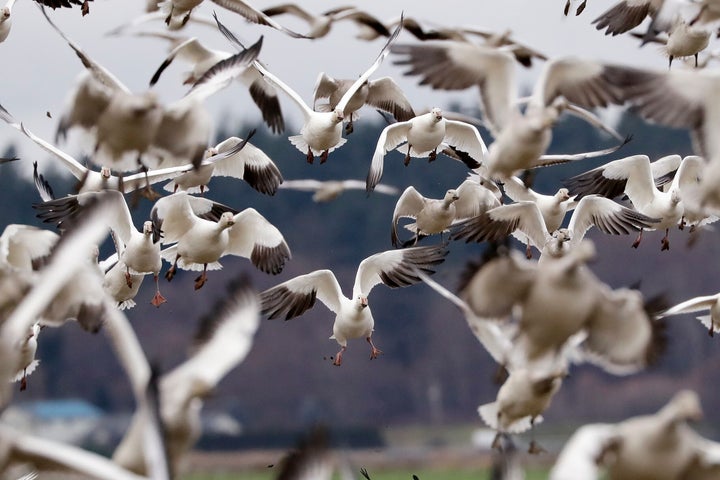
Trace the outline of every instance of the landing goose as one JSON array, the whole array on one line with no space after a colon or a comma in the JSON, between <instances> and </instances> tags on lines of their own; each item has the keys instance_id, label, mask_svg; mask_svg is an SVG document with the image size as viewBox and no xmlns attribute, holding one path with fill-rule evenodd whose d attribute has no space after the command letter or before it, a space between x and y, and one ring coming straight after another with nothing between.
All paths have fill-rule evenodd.
<instances>
[{"instance_id":1,"label":"landing goose","mask_svg":"<svg viewBox=\"0 0 720 480\"><path fill-rule=\"evenodd\" d=\"M598 192L609 192L615 195L621 188L637 211L645 215L660 220L653 228L666 230L661 242L661 250L669 250L669 228L682 224L684 215L683 188L697 184L697 173L702 162L697 156L686 162L681 160L679 155L669 156L670 165L677 165L678 171L669 187L660 190L656 187L653 170L649 157L645 155L634 155L617 160L612 161L602 166L568 179L566 183L573 194L582 194ZM637 247L642 239L642 229L641 234L632 246ZM670 168L661 163L659 168Z\"/></svg>"},{"instance_id":2,"label":"landing goose","mask_svg":"<svg viewBox=\"0 0 720 480\"><path fill-rule=\"evenodd\" d=\"M711 478L720 471L720 445L703 438L689 426L689 422L700 419L703 414L698 396L694 391L682 390L673 396L667 404L654 414L633 417L616 424L590 424L579 428L565 444L550 472L549 480L566 480L580 478L591 480L602 478L613 480L647 479L664 480Z\"/></svg>"},{"instance_id":3,"label":"landing goose","mask_svg":"<svg viewBox=\"0 0 720 480\"><path fill-rule=\"evenodd\" d=\"M522 201L493 208L483 212L476 216L455 224L452 229L451 238L455 240L465 239L465 242L500 241L513 234L527 240L526 256L531 257L530 247L533 246L542 252L554 256L562 255L581 242L590 228L595 226L604 233L613 235L628 234L632 231L647 228L653 228L659 219L650 217L601 196L593 195L583 197L573 211L569 222L566 228L560 228L550 231L539 205L533 201Z\"/></svg>"},{"instance_id":4,"label":"landing goose","mask_svg":"<svg viewBox=\"0 0 720 480\"><path fill-rule=\"evenodd\" d=\"M671 69L673 60L677 58L694 57L694 66L699 67L698 57L699 53L707 48L709 44L711 34L711 30L705 27L691 24L678 14L667 32L666 36L654 35L648 38L648 34L644 35L640 34L633 35L643 39L644 42L652 42L662 45L662 51L668 58L668 65Z\"/></svg>"},{"instance_id":5,"label":"landing goose","mask_svg":"<svg viewBox=\"0 0 720 480\"><path fill-rule=\"evenodd\" d=\"M397 230L400 218L408 218L415 219L414 223L405 225L405 228L414 233L414 239L401 244L407 246L426 236L446 232L452 224L460 220L477 216L482 212L500 205L500 201L492 190L486 188L476 181L468 179L455 189L448 190L442 199L426 198L412 186L407 187L398 200L393 213L391 239L393 246L397 247L401 245Z\"/></svg>"},{"instance_id":6,"label":"landing goose","mask_svg":"<svg viewBox=\"0 0 720 480\"><path fill-rule=\"evenodd\" d=\"M524 100L528 107L521 112L514 58L510 53L493 47L457 42L424 42L418 45L395 45L392 52L406 57L393 63L411 67L405 75L420 75L420 83L429 85L436 89L457 90L477 86L480 91L481 108L494 139L483 162L488 177L492 179L504 179L526 169L583 159L610 153L628 141L586 109L623 103L622 82L625 68L591 60L572 57L554 58L545 64L529 98ZM552 128L565 111L577 115L621 141L619 145L613 148L576 154L544 155L552 139Z\"/></svg>"},{"instance_id":7,"label":"landing goose","mask_svg":"<svg viewBox=\"0 0 720 480\"><path fill-rule=\"evenodd\" d=\"M282 189L290 189L314 192L312 199L316 202L326 202L334 200L340 196L345 190L365 190L366 186L365 181L353 179L341 180L328 180L324 181L313 179L299 179L295 180L285 180L278 187ZM400 192L396 187L384 184L378 184L374 191L389 195L396 195Z\"/></svg>"},{"instance_id":8,"label":"landing goose","mask_svg":"<svg viewBox=\"0 0 720 480\"><path fill-rule=\"evenodd\" d=\"M203 45L197 37L180 37L155 34L161 38L167 38L173 46L168 55L153 75L150 81L150 86L154 86L158 81L163 71L177 58L192 65L192 69L184 75L183 84L194 84L211 68L219 62L233 56L228 52L211 49ZM253 100L262 113L263 119L274 133L281 133L284 129L284 122L279 101L274 87L264 80L262 76L253 65L249 65L242 74L237 77L248 89Z\"/></svg>"},{"instance_id":9,"label":"landing goose","mask_svg":"<svg viewBox=\"0 0 720 480\"><path fill-rule=\"evenodd\" d=\"M404 164L408 165L411 157L428 157L430 161L435 160L437 153L449 146L468 154L461 159L470 169L479 167L483 161L487 152L487 148L479 132L475 126L464 122L445 118L441 109L436 107L429 112L406 121L392 124L384 128L379 137L372 159L366 182L366 191L371 192L382 176L384 168L384 160L387 152L401 145L398 150L405 154Z\"/></svg>"},{"instance_id":10,"label":"landing goose","mask_svg":"<svg viewBox=\"0 0 720 480\"><path fill-rule=\"evenodd\" d=\"M248 208L240 212L210 200L189 195L185 192L178 192L158 200L152 209L151 218L157 218L161 225L164 244L174 244L161 250L161 257L172 264L165 276L169 281L174 277L177 268L192 270L202 270L202 274L195 280L195 290L201 288L207 280L206 271L222 268L218 260L225 255L235 255L250 259L257 268L266 273L276 274L281 272L285 263L291 256L289 248L281 232L254 209ZM209 215L211 219L202 218Z\"/></svg>"},{"instance_id":11,"label":"landing goose","mask_svg":"<svg viewBox=\"0 0 720 480\"><path fill-rule=\"evenodd\" d=\"M416 269L429 273L433 273L432 267L444 261L444 257L448 253L444 246L427 246L381 252L366 258L359 264L354 283L352 297L348 298L343 294L337 279L331 270L318 270L299 276L275 286L261 293L262 313L270 319L281 318L289 320L298 316L313 307L317 298L336 315L333 326L333 334L330 338L335 339L341 347L334 358L333 365L340 366L349 339L365 338L371 349L370 358L375 359L381 352L374 344L372 340L374 321L368 302L368 296L375 285L382 283L392 288L404 287L420 282L419 277L415 274Z\"/></svg>"},{"instance_id":12,"label":"landing goose","mask_svg":"<svg viewBox=\"0 0 720 480\"><path fill-rule=\"evenodd\" d=\"M40 212L37 216L45 222L54 222L61 228L68 222L76 221L78 217L84 215L88 205L94 205L101 197L104 202L106 214L104 218L107 225L121 243L122 247L118 252L118 259L126 266L125 279L128 287L132 288L132 274L152 274L155 282L155 294L150 302L157 307L166 302L159 289L159 273L162 267L162 259L160 255L162 231L159 219L155 217L144 222L141 232L136 229L129 209L122 193L112 190L100 192L90 192L68 196L33 205Z\"/></svg>"},{"instance_id":13,"label":"landing goose","mask_svg":"<svg viewBox=\"0 0 720 480\"><path fill-rule=\"evenodd\" d=\"M315 156L320 155L322 164L326 161L329 153L342 145L347 141L342 136L342 123L346 115L345 109L357 91L380 66L390 51L390 47L397 37L401 29L400 24L388 39L375 61L354 83L342 97L332 112L316 112L305 103L301 96L258 62L253 64L268 81L284 92L300 109L304 119L304 123L299 134L289 137L290 142L297 148L306 155L308 163L313 163ZM231 42L236 43L238 39L216 18L220 30Z\"/></svg>"}]
</instances>

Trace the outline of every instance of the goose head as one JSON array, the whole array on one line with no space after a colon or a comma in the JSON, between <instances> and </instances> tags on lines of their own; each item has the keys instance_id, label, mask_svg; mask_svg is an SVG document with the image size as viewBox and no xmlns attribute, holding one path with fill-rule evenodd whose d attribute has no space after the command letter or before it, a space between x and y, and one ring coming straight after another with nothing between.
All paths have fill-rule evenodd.
<instances>
[{"instance_id":1,"label":"goose head","mask_svg":"<svg viewBox=\"0 0 720 480\"><path fill-rule=\"evenodd\" d=\"M227 211L229 212L224 212L220 217L218 224L221 229L224 229L232 227L235 223L234 216L232 212Z\"/></svg>"},{"instance_id":2,"label":"goose head","mask_svg":"<svg viewBox=\"0 0 720 480\"><path fill-rule=\"evenodd\" d=\"M362 310L366 308L368 305L368 301L367 297L362 295L358 295L356 299L356 303L358 310Z\"/></svg>"},{"instance_id":3,"label":"goose head","mask_svg":"<svg viewBox=\"0 0 720 480\"><path fill-rule=\"evenodd\" d=\"M439 108L435 107L434 109L433 107L430 113L431 120L435 123L440 122L443 118L442 110Z\"/></svg>"},{"instance_id":4,"label":"goose head","mask_svg":"<svg viewBox=\"0 0 720 480\"><path fill-rule=\"evenodd\" d=\"M11 11L10 8L6 7L3 7L0 11L0 21L4 21L8 19L11 15Z\"/></svg>"},{"instance_id":5,"label":"goose head","mask_svg":"<svg viewBox=\"0 0 720 480\"><path fill-rule=\"evenodd\" d=\"M561 188L555 193L554 198L558 204L559 204L570 199L571 197L567 188Z\"/></svg>"},{"instance_id":6,"label":"goose head","mask_svg":"<svg viewBox=\"0 0 720 480\"><path fill-rule=\"evenodd\" d=\"M344 111L341 109L336 108L333 112L334 116L333 117L333 121L334 119L335 123L339 123L343 122L344 118Z\"/></svg>"},{"instance_id":7,"label":"goose head","mask_svg":"<svg viewBox=\"0 0 720 480\"><path fill-rule=\"evenodd\" d=\"M446 193L443 200L445 205L448 206L459 199L459 195L456 189L449 189Z\"/></svg>"},{"instance_id":8,"label":"goose head","mask_svg":"<svg viewBox=\"0 0 720 480\"><path fill-rule=\"evenodd\" d=\"M154 229L152 221L148 220L144 222L143 227L143 235L147 237L151 236L154 232Z\"/></svg>"},{"instance_id":9,"label":"goose head","mask_svg":"<svg viewBox=\"0 0 720 480\"><path fill-rule=\"evenodd\" d=\"M109 167L103 166L102 166L100 170L100 174L102 178L106 180L110 178L111 176L111 170Z\"/></svg>"}]
</instances>

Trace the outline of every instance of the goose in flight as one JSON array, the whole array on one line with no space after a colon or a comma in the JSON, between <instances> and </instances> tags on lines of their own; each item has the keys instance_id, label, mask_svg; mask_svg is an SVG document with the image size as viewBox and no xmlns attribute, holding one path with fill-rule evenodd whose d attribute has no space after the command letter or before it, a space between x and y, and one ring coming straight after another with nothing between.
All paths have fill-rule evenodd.
<instances>
[{"instance_id":1,"label":"goose in flight","mask_svg":"<svg viewBox=\"0 0 720 480\"><path fill-rule=\"evenodd\" d=\"M529 98L519 99L515 60L509 52L492 47L461 42L444 41L440 42L426 42L416 45L394 45L392 51L405 57L393 63L411 67L405 75L420 75L420 84L427 84L436 89L457 90L477 86L480 92L480 101L487 125L494 139L483 162L488 178L502 180L523 170L610 154L629 141L606 125L587 109L623 103L625 99L623 92L623 67L575 57L559 57L546 62ZM576 115L619 140L619 144L611 148L575 154L545 155L552 138L552 129L565 111ZM524 111L519 108L523 103L528 104Z\"/></svg>"},{"instance_id":2,"label":"goose in flight","mask_svg":"<svg viewBox=\"0 0 720 480\"><path fill-rule=\"evenodd\" d=\"M660 220L650 228L666 230L661 242L661 250L669 250L669 231L671 227L685 225L684 217L685 205L683 201L684 193L687 189L698 186L698 177L705 161L693 155L683 159L678 155L671 155L651 163L648 155L635 155L606 163L606 164L571 178L565 182L572 194L580 196L587 194L598 193L608 196L625 193L637 212ZM662 190L657 187L655 178L662 177L673 171L677 171L669 186L665 185ZM637 248L642 238L642 228L640 234L632 246Z\"/></svg>"},{"instance_id":3,"label":"goose in flight","mask_svg":"<svg viewBox=\"0 0 720 480\"><path fill-rule=\"evenodd\" d=\"M133 274L152 274L155 282L155 294L150 303L157 307L166 302L159 289L159 274L162 267L162 260L160 254L162 232L159 219L155 217L144 222L142 230L138 231L134 225L130 211L122 193L112 190L98 192L88 192L76 195L67 196L33 205L40 212L37 216L45 222L54 222L61 229L66 222L76 221L78 217L83 215L88 205L94 205L100 197L104 199L106 214L104 218L110 231L115 235L114 239L119 240L121 247L118 251L118 260L125 265L125 280L129 288L132 288Z\"/></svg>"},{"instance_id":4,"label":"goose in flight","mask_svg":"<svg viewBox=\"0 0 720 480\"><path fill-rule=\"evenodd\" d=\"M658 220L621 205L610 199L596 195L583 197L573 211L569 222L566 228L560 228L550 231L538 203L531 201L522 201L493 208L483 212L476 216L455 224L451 236L454 240L465 239L466 242L501 241L513 234L527 239L526 256L531 257L530 247L533 246L542 252L541 258L545 257L544 252L554 256L563 255L583 240L588 230L594 226L604 233L613 235L628 234L632 231L653 227Z\"/></svg>"},{"instance_id":5,"label":"goose in flight","mask_svg":"<svg viewBox=\"0 0 720 480\"><path fill-rule=\"evenodd\" d=\"M289 320L301 315L315 304L317 298L336 315L333 326L333 334L330 338L335 339L341 347L334 358L333 365L341 366L343 354L347 347L347 340L364 337L371 347L370 359L376 359L381 352L372 341L374 321L369 305L368 296L375 285L382 283L391 288L404 287L420 282L415 272L417 270L433 273L432 268L443 261L448 253L444 245L438 246L414 247L406 249L386 251L369 256L360 263L357 270L351 298L345 296L334 273L330 270L318 270L299 276L275 286L261 293L262 314L267 315L269 319L282 318Z\"/></svg>"},{"instance_id":6,"label":"goose in flight","mask_svg":"<svg viewBox=\"0 0 720 480\"><path fill-rule=\"evenodd\" d=\"M278 187L282 189L290 189L314 192L312 199L316 202L326 202L334 200L340 196L345 190L365 190L366 186L365 181L356 179L338 180L327 180L323 181L314 179L299 179L295 180L285 180ZM396 195L400 192L396 187L384 184L377 184L375 191L377 192L389 195Z\"/></svg>"},{"instance_id":7,"label":"goose in flight","mask_svg":"<svg viewBox=\"0 0 720 480\"><path fill-rule=\"evenodd\" d=\"M557 458L548 478L552 480L567 480L579 478L590 480L605 478L609 480L625 480L645 478L665 480L715 478L720 471L720 445L701 436L690 427L689 423L701 419L703 412L698 395L692 390L681 390L672 397L667 404L654 414L636 416L615 424L601 423L589 424L579 428L568 440Z\"/></svg>"},{"instance_id":8,"label":"goose in flight","mask_svg":"<svg viewBox=\"0 0 720 480\"><path fill-rule=\"evenodd\" d=\"M711 337L720 330L720 294L693 297L669 308L661 313L662 316L667 316L690 313L702 312L706 312L709 314L696 317L708 329L708 333Z\"/></svg>"},{"instance_id":9,"label":"goose in flight","mask_svg":"<svg viewBox=\"0 0 720 480\"><path fill-rule=\"evenodd\" d=\"M197 37L178 37L155 32L149 32L142 35L151 35L171 41L172 48L165 59L150 80L150 86L154 86L159 80L162 73L176 58L191 65L192 69L184 75L183 83L192 85L200 79L211 68L219 62L233 56L230 52L211 49L202 44ZM271 84L265 81L259 72L252 63L237 77L243 85L247 87L254 102L261 112L263 119L267 125L275 133L281 133L285 127L280 105L276 90Z\"/></svg>"},{"instance_id":10,"label":"goose in flight","mask_svg":"<svg viewBox=\"0 0 720 480\"><path fill-rule=\"evenodd\" d=\"M304 122L299 135L289 137L290 142L299 150L306 155L308 163L313 163L315 156L320 155L322 164L326 161L330 152L343 145L346 141L342 136L342 123L347 114L346 109L354 95L380 66L390 51L390 47L397 37L401 29L400 24L388 39L375 61L350 87L342 97L332 112L317 112L307 105L299 94L259 63L255 61L254 65L267 80L285 93L298 107L303 115ZM237 44L237 38L216 18L221 32L233 43Z\"/></svg>"},{"instance_id":11,"label":"goose in flight","mask_svg":"<svg viewBox=\"0 0 720 480\"><path fill-rule=\"evenodd\" d=\"M385 25L373 16L366 12L350 6L342 6L326 11L319 15L312 14L297 4L293 3L286 3L264 9L262 12L269 17L286 14L294 16L306 22L309 28L308 32L304 35L306 38L315 39L326 36L331 30L332 25L336 22L344 20L348 20L353 22L359 26L371 29L379 36L389 37L391 33Z\"/></svg>"},{"instance_id":12,"label":"goose in flight","mask_svg":"<svg viewBox=\"0 0 720 480\"><path fill-rule=\"evenodd\" d=\"M201 288L207 280L207 270L215 270L221 268L219 260L224 255L235 255L250 259L257 268L266 273L277 274L281 272L285 263L291 256L289 248L281 232L252 207L239 212L229 207L204 198L191 196L185 192L178 192L157 200L151 212L151 218L156 219L161 226L164 244L174 244L161 250L161 257L172 264L165 276L168 280L172 280L178 268L189 270L202 270L201 275L195 280L195 290Z\"/></svg>"},{"instance_id":13,"label":"goose in flight","mask_svg":"<svg viewBox=\"0 0 720 480\"><path fill-rule=\"evenodd\" d=\"M478 216L482 212L500 205L500 200L494 191L474 180L468 179L455 189L448 190L442 199L425 198L412 186L407 187L398 200L393 213L391 239L393 246L397 247L401 245L397 231L398 223L401 218L410 218L416 221L404 227L415 234L412 240L402 243L402 247L415 243L425 236L446 232L453 223L464 219Z\"/></svg>"},{"instance_id":14,"label":"goose in flight","mask_svg":"<svg viewBox=\"0 0 720 480\"><path fill-rule=\"evenodd\" d=\"M406 121L393 123L384 128L379 137L372 159L366 182L366 191L371 192L382 176L384 168L384 160L387 152L401 145L398 150L405 154L404 164L408 165L411 157L428 157L430 162L435 160L439 152L450 146L468 155L459 157L470 169L478 168L484 160L487 148L479 132L475 126L458 120L447 119L440 108L435 107L429 112Z\"/></svg>"}]
</instances>

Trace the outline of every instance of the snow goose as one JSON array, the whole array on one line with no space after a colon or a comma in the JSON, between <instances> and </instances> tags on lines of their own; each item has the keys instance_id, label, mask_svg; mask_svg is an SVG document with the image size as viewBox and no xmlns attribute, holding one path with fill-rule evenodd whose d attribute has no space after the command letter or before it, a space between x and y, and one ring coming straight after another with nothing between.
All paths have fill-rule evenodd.
<instances>
[{"instance_id":1,"label":"snow goose","mask_svg":"<svg viewBox=\"0 0 720 480\"><path fill-rule=\"evenodd\" d=\"M550 60L545 64L529 98L525 110L521 112L514 57L508 52L494 47L459 42L445 41L441 42L427 42L417 45L394 45L392 51L406 57L393 63L410 67L405 75L421 75L420 84L428 84L436 89L457 90L477 86L480 91L481 108L485 116L485 121L494 139L483 162L488 177L494 179L506 178L522 170L598 156L613 152L628 141L586 109L624 103L621 87L624 68L586 59L563 57ZM552 128L565 111L576 115L620 140L621 144L612 148L576 154L544 155L552 139Z\"/></svg>"},{"instance_id":2,"label":"snow goose","mask_svg":"<svg viewBox=\"0 0 720 480\"><path fill-rule=\"evenodd\" d=\"M202 270L202 274L195 281L195 290L205 285L207 271L222 268L218 260L225 255L235 255L250 259L257 268L266 273L275 274L282 272L285 261L291 257L289 248L281 232L254 209L248 208L240 212L210 200L189 195L185 192L178 192L158 200L152 209L151 217L159 220L163 233L163 243L168 244L175 242L175 244L162 250L160 256L172 264L165 276L169 281L173 278L178 267L189 270ZM209 215L211 219L202 218Z\"/></svg>"},{"instance_id":3,"label":"snow goose","mask_svg":"<svg viewBox=\"0 0 720 480\"><path fill-rule=\"evenodd\" d=\"M15 0L7 0L7 1L0 11L0 43L6 40L10 33L11 28L12 24L12 8L14 4Z\"/></svg>"},{"instance_id":4,"label":"snow goose","mask_svg":"<svg viewBox=\"0 0 720 480\"><path fill-rule=\"evenodd\" d=\"M278 187L282 189L293 189L303 191L310 191L315 192L312 197L313 201L318 202L326 202L334 200L340 196L346 190L365 190L366 186L365 181L353 179L343 180L328 180L324 181L313 179L299 179L297 180L285 180ZM397 195L400 191L395 187L384 184L378 184L375 189L376 192L391 195Z\"/></svg>"},{"instance_id":5,"label":"snow goose","mask_svg":"<svg viewBox=\"0 0 720 480\"><path fill-rule=\"evenodd\" d=\"M700 436L687 423L702 418L702 410L698 396L694 391L682 390L672 397L668 403L655 414L633 417L616 424L589 424L578 429L566 443L559 455L550 473L549 480L564 480L580 478L591 480L602 478L613 480L648 479L665 480L711 478L710 472L718 473L718 453L720 446Z\"/></svg>"},{"instance_id":6,"label":"snow goose","mask_svg":"<svg viewBox=\"0 0 720 480\"><path fill-rule=\"evenodd\" d=\"M132 308L136 306L136 302L134 300L138 293L144 279L145 275L130 273L130 281L127 280L127 272L128 268L122 261L113 261L109 267L100 268L104 272L103 283L103 287L107 294L114 299L119 310L123 310Z\"/></svg>"},{"instance_id":7,"label":"snow goose","mask_svg":"<svg viewBox=\"0 0 720 480\"><path fill-rule=\"evenodd\" d=\"M485 144L476 127L464 122L445 118L441 109L436 107L427 113L403 122L397 122L384 128L379 137L372 159L366 182L366 191L371 192L376 184L380 181L384 168L384 161L386 153L402 144L398 150L405 154L404 164L408 165L411 157L428 157L430 161L436 160L437 152L449 146L466 153L467 157L460 158L470 168L477 168L482 163L487 151Z\"/></svg>"},{"instance_id":8,"label":"snow goose","mask_svg":"<svg viewBox=\"0 0 720 480\"><path fill-rule=\"evenodd\" d=\"M255 8L248 3L242 0L211 0L216 4L224 8L240 15L250 22L257 24L271 27L284 33L294 38L306 38L306 37L283 26L261 11ZM204 1L202 0L163 0L158 4L161 11L166 13L165 23L172 29L177 29L183 26L189 21L192 11Z\"/></svg>"},{"instance_id":9,"label":"snow goose","mask_svg":"<svg viewBox=\"0 0 720 480\"><path fill-rule=\"evenodd\" d=\"M254 64L263 76L267 80L285 93L300 109L304 119L304 123L299 134L289 137L290 142L299 150L306 154L308 163L313 163L315 155L320 155L322 164L326 161L329 153L342 145L347 141L342 136L342 123L346 115L345 109L357 91L380 66L390 51L390 47L397 37L401 29L400 24L388 39L375 61L354 83L344 94L332 112L316 112L307 105L299 94L266 69L258 61ZM229 41L237 44L237 38L216 18L219 28Z\"/></svg>"},{"instance_id":10,"label":"snow goose","mask_svg":"<svg viewBox=\"0 0 720 480\"><path fill-rule=\"evenodd\" d=\"M281 173L273 161L262 150L247 142L255 132L254 128L247 134L245 140L234 136L226 139L213 147L208 148L205 152L206 159L196 168L175 177L165 185L164 189L171 192L182 190L192 193L202 193L209 190L207 185L213 176L227 176L245 180L252 188L261 193L268 195L274 195L278 188L284 181Z\"/></svg>"},{"instance_id":11,"label":"snow goose","mask_svg":"<svg viewBox=\"0 0 720 480\"><path fill-rule=\"evenodd\" d=\"M689 183L696 183L697 167L697 158L686 163L681 161L680 156L674 155L668 158L673 166L679 164L678 171L669 188L662 191L656 187L650 159L645 155L635 155L612 161L602 166L571 178L566 183L573 194L595 193L595 191L616 193L621 187L636 211L660 221L651 228L665 230L665 235L661 241L661 250L669 249L669 230L672 226L683 224L684 204L682 200L682 187ZM642 228L640 235L633 244L636 249L642 238ZM688 175L681 172L686 166L693 174ZM663 163L658 166L663 169Z\"/></svg>"},{"instance_id":12,"label":"snow goose","mask_svg":"<svg viewBox=\"0 0 720 480\"><path fill-rule=\"evenodd\" d=\"M236 280L229 285L228 292L201 320L196 333L193 353L187 360L160 376L158 381L159 393L159 413L164 426L164 436L172 478L176 478L181 472L184 457L198 439L201 433L200 414L204 399L210 395L224 377L244 360L252 347L255 333L260 323L260 301L247 280ZM146 474L145 447L141 435L145 419L136 413L129 428L111 457L115 463L135 473ZM135 388L141 388L148 379L128 371Z\"/></svg>"},{"instance_id":13,"label":"snow goose","mask_svg":"<svg viewBox=\"0 0 720 480\"><path fill-rule=\"evenodd\" d=\"M388 37L392 34L385 25L376 18L368 13L351 6L342 6L326 11L319 15L315 15L302 8L300 5L292 3L286 3L264 9L262 12L269 17L285 14L292 15L308 23L309 30L305 35L306 38L315 39L326 36L330 31L333 23L344 20L350 20L358 25L372 29L377 35Z\"/></svg>"},{"instance_id":14,"label":"snow goose","mask_svg":"<svg viewBox=\"0 0 720 480\"><path fill-rule=\"evenodd\" d=\"M668 58L668 65L670 69L673 61L676 58L694 57L694 66L698 68L698 57L699 53L708 47L711 33L710 29L704 27L691 24L682 17L683 16L677 15L666 35L662 37L655 35L643 41L659 43L663 46L663 52ZM645 38L641 34L637 34L641 38Z\"/></svg>"},{"instance_id":15,"label":"snow goose","mask_svg":"<svg viewBox=\"0 0 720 480\"><path fill-rule=\"evenodd\" d=\"M162 267L162 260L160 253L162 232L159 219L155 217L144 222L142 232L136 229L129 209L122 193L112 190L100 192L89 192L65 197L33 205L40 212L37 216L45 222L54 222L60 227L69 222L77 220L78 216L82 216L88 205L94 205L99 198L103 198L106 212L105 220L109 228L120 242L122 246L118 253L118 259L126 266L125 279L128 287L132 289L132 274L152 274L154 278L156 289L151 303L157 307L166 302L159 289L159 273Z\"/></svg>"},{"instance_id":16,"label":"snow goose","mask_svg":"<svg viewBox=\"0 0 720 480\"><path fill-rule=\"evenodd\" d=\"M557 358L564 356L570 338L582 333L578 350L584 360L598 365L611 373L626 374L637 371L656 361L664 346L663 323L655 319L655 311L659 309L660 300L651 299L646 301L638 291L627 289L612 289L597 278L585 264L595 253L592 242L585 240L561 257L547 257L544 261L536 263L520 258L515 254L494 259L465 274L460 296L478 317L510 320L509 315L514 314L517 327L510 363L514 365L526 365L549 360L555 365Z\"/></svg>"},{"instance_id":17,"label":"snow goose","mask_svg":"<svg viewBox=\"0 0 720 480\"><path fill-rule=\"evenodd\" d=\"M679 303L669 308L661 313L662 316L668 316L688 313L703 312L708 312L708 314L696 317L708 330L708 334L712 336L720 330L720 294L713 295L701 296L694 297Z\"/></svg>"},{"instance_id":18,"label":"snow goose","mask_svg":"<svg viewBox=\"0 0 720 480\"><path fill-rule=\"evenodd\" d=\"M397 202L393 213L391 239L393 246L398 247L401 243L398 236L397 228L400 218L410 218L415 219L414 223L404 225L407 229L415 234L413 239L401 245L405 246L416 243L425 236L446 232L450 226L457 221L467 218L476 217L482 212L501 205L494 192L471 179L465 181L455 189L448 190L442 199L433 199L424 197L412 186L407 187Z\"/></svg>"},{"instance_id":19,"label":"snow goose","mask_svg":"<svg viewBox=\"0 0 720 480\"><path fill-rule=\"evenodd\" d=\"M353 130L353 122L359 118L358 110L366 104L391 114L398 121L406 121L416 116L409 101L395 81L390 77L384 77L368 81L359 88L350 100L344 110L345 116L350 118L345 128L345 133L350 134ZM321 72L315 84L313 96L315 110L322 111L333 111L345 93L353 84L355 80L347 79L336 79L329 76L325 72ZM317 105L317 99L328 98L328 102Z\"/></svg>"},{"instance_id":20,"label":"snow goose","mask_svg":"<svg viewBox=\"0 0 720 480\"><path fill-rule=\"evenodd\" d=\"M26 390L27 386L27 376L31 374L36 368L40 361L35 358L37 347L37 338L41 329L40 323L36 322L30 328L22 342L19 346L19 356L16 371L11 381L15 382L20 381L20 391Z\"/></svg>"},{"instance_id":21,"label":"snow goose","mask_svg":"<svg viewBox=\"0 0 720 480\"><path fill-rule=\"evenodd\" d=\"M581 198L573 212L566 228L560 228L550 231L539 205L533 201L522 201L493 208L483 212L476 216L455 224L452 229L451 238L455 240L463 239L467 242L500 241L511 235L526 239L527 243L526 255L531 258L531 246L553 256L562 255L581 242L590 228L595 226L604 233L613 235L628 234L633 230L640 230L644 228L652 228L658 220L638 212L601 196L594 195Z\"/></svg>"},{"instance_id":22,"label":"snow goose","mask_svg":"<svg viewBox=\"0 0 720 480\"><path fill-rule=\"evenodd\" d=\"M228 52L211 49L205 46L195 37L188 38L172 36L151 32L144 35L156 35L160 38L168 39L173 46L168 55L154 74L150 81L150 86L155 86L163 71L177 58L192 65L192 70L186 73L183 80L183 84L195 84L208 70L219 62L233 56ZM281 133L285 128L280 105L276 90L272 85L265 81L257 69L251 64L237 77L248 89L253 100L262 113L263 120L274 133Z\"/></svg>"},{"instance_id":23,"label":"snow goose","mask_svg":"<svg viewBox=\"0 0 720 480\"><path fill-rule=\"evenodd\" d=\"M0 268L12 270L32 271L41 267L45 259L52 251L59 239L59 235L54 232L29 225L17 224L8 224L0 236Z\"/></svg>"},{"instance_id":24,"label":"snow goose","mask_svg":"<svg viewBox=\"0 0 720 480\"><path fill-rule=\"evenodd\" d=\"M478 412L485 423L498 432L492 446L498 449L504 435L524 432L542 421L542 414L549 406L552 399L561 386L563 379L567 374L567 358L562 356L552 364L537 364L530 365L524 362L517 362L517 356L512 353L516 348L513 331L495 319L478 316L466 302L421 272L417 275L430 287L461 310L471 330L481 344L499 365L503 366L508 372L508 376L498 391L496 401L479 406ZM530 453L537 453L542 451L533 438L530 445Z\"/></svg>"},{"instance_id":25,"label":"snow goose","mask_svg":"<svg viewBox=\"0 0 720 480\"><path fill-rule=\"evenodd\" d=\"M275 286L261 293L262 311L269 319L282 318L289 320L301 315L313 306L317 298L336 315L333 326L333 334L330 338L335 339L341 348L336 355L333 364L339 367L349 339L365 338L371 348L370 358L375 359L381 352L374 344L372 340L374 321L368 302L368 296L375 285L382 283L392 288L409 286L420 281L415 272L416 268L432 274L432 267L444 261L447 251L444 246L415 247L406 249L386 251L369 256L360 263L357 270L351 299L344 295L332 270L318 270L299 276Z\"/></svg>"}]
</instances>

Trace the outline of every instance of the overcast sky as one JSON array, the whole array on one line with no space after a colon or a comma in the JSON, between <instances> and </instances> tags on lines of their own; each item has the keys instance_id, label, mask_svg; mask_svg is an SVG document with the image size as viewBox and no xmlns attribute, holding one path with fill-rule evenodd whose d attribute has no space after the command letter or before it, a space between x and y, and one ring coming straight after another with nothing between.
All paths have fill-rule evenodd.
<instances>
[{"instance_id":1,"label":"overcast sky","mask_svg":"<svg viewBox=\"0 0 720 480\"><path fill-rule=\"evenodd\" d=\"M529 44L550 56L579 55L615 62L663 69L667 63L656 46L637 47L637 42L625 36L607 38L590 23L612 2L590 0L583 15L563 17L564 0L477 0L473 2L457 0L434 1L408 0L374 1L363 2L364 9L385 21L396 19L403 10L406 16L447 26L472 26L495 31L512 30L517 40ZM76 77L83 70L80 62L68 46L46 22L32 0L18 0L13 9L13 26L10 36L0 47L4 75L0 92L0 103L33 131L49 140L53 138L57 122ZM214 9L222 21L249 44L261 35L265 37L261 58L269 68L310 102L314 83L319 73L323 71L336 78L355 78L373 61L385 40L366 42L356 39L357 28L349 22L337 23L329 35L317 40L294 39L272 29L248 23L239 16L208 1L196 11L209 17ZM143 13L144 0L94 0L89 15L82 18L78 9L49 11L56 23L94 59L109 69L133 91L148 89L148 80L167 54L165 41L145 37L125 36L107 37L104 32ZM452 100L459 100L470 106L477 105L477 91L455 92L435 92L428 88L416 86L416 78L401 76L402 68L393 65L391 54L375 76L391 75L399 82L416 109L446 105ZM250 97L240 84L235 84L207 100L217 125L228 118L235 122L259 117ZM185 66L176 62L167 69L156 87L166 103L178 98L187 90L179 84ZM46 157L16 130L3 126L0 130L0 146L14 139L23 156L42 161ZM191 25L181 33L200 37L209 47L232 50L216 29ZM310 11L319 12L344 4L322 0L305 0L300 3ZM285 25L302 32L306 25L286 15L276 18ZM283 97L283 110L291 120L299 118L296 107ZM163 30L165 25L158 21L136 28L143 31ZM253 0L254 7L265 8L281 3L264 0ZM397 42L416 42L410 34L403 33ZM522 75L529 81L539 73L536 68Z\"/></svg>"}]
</instances>

